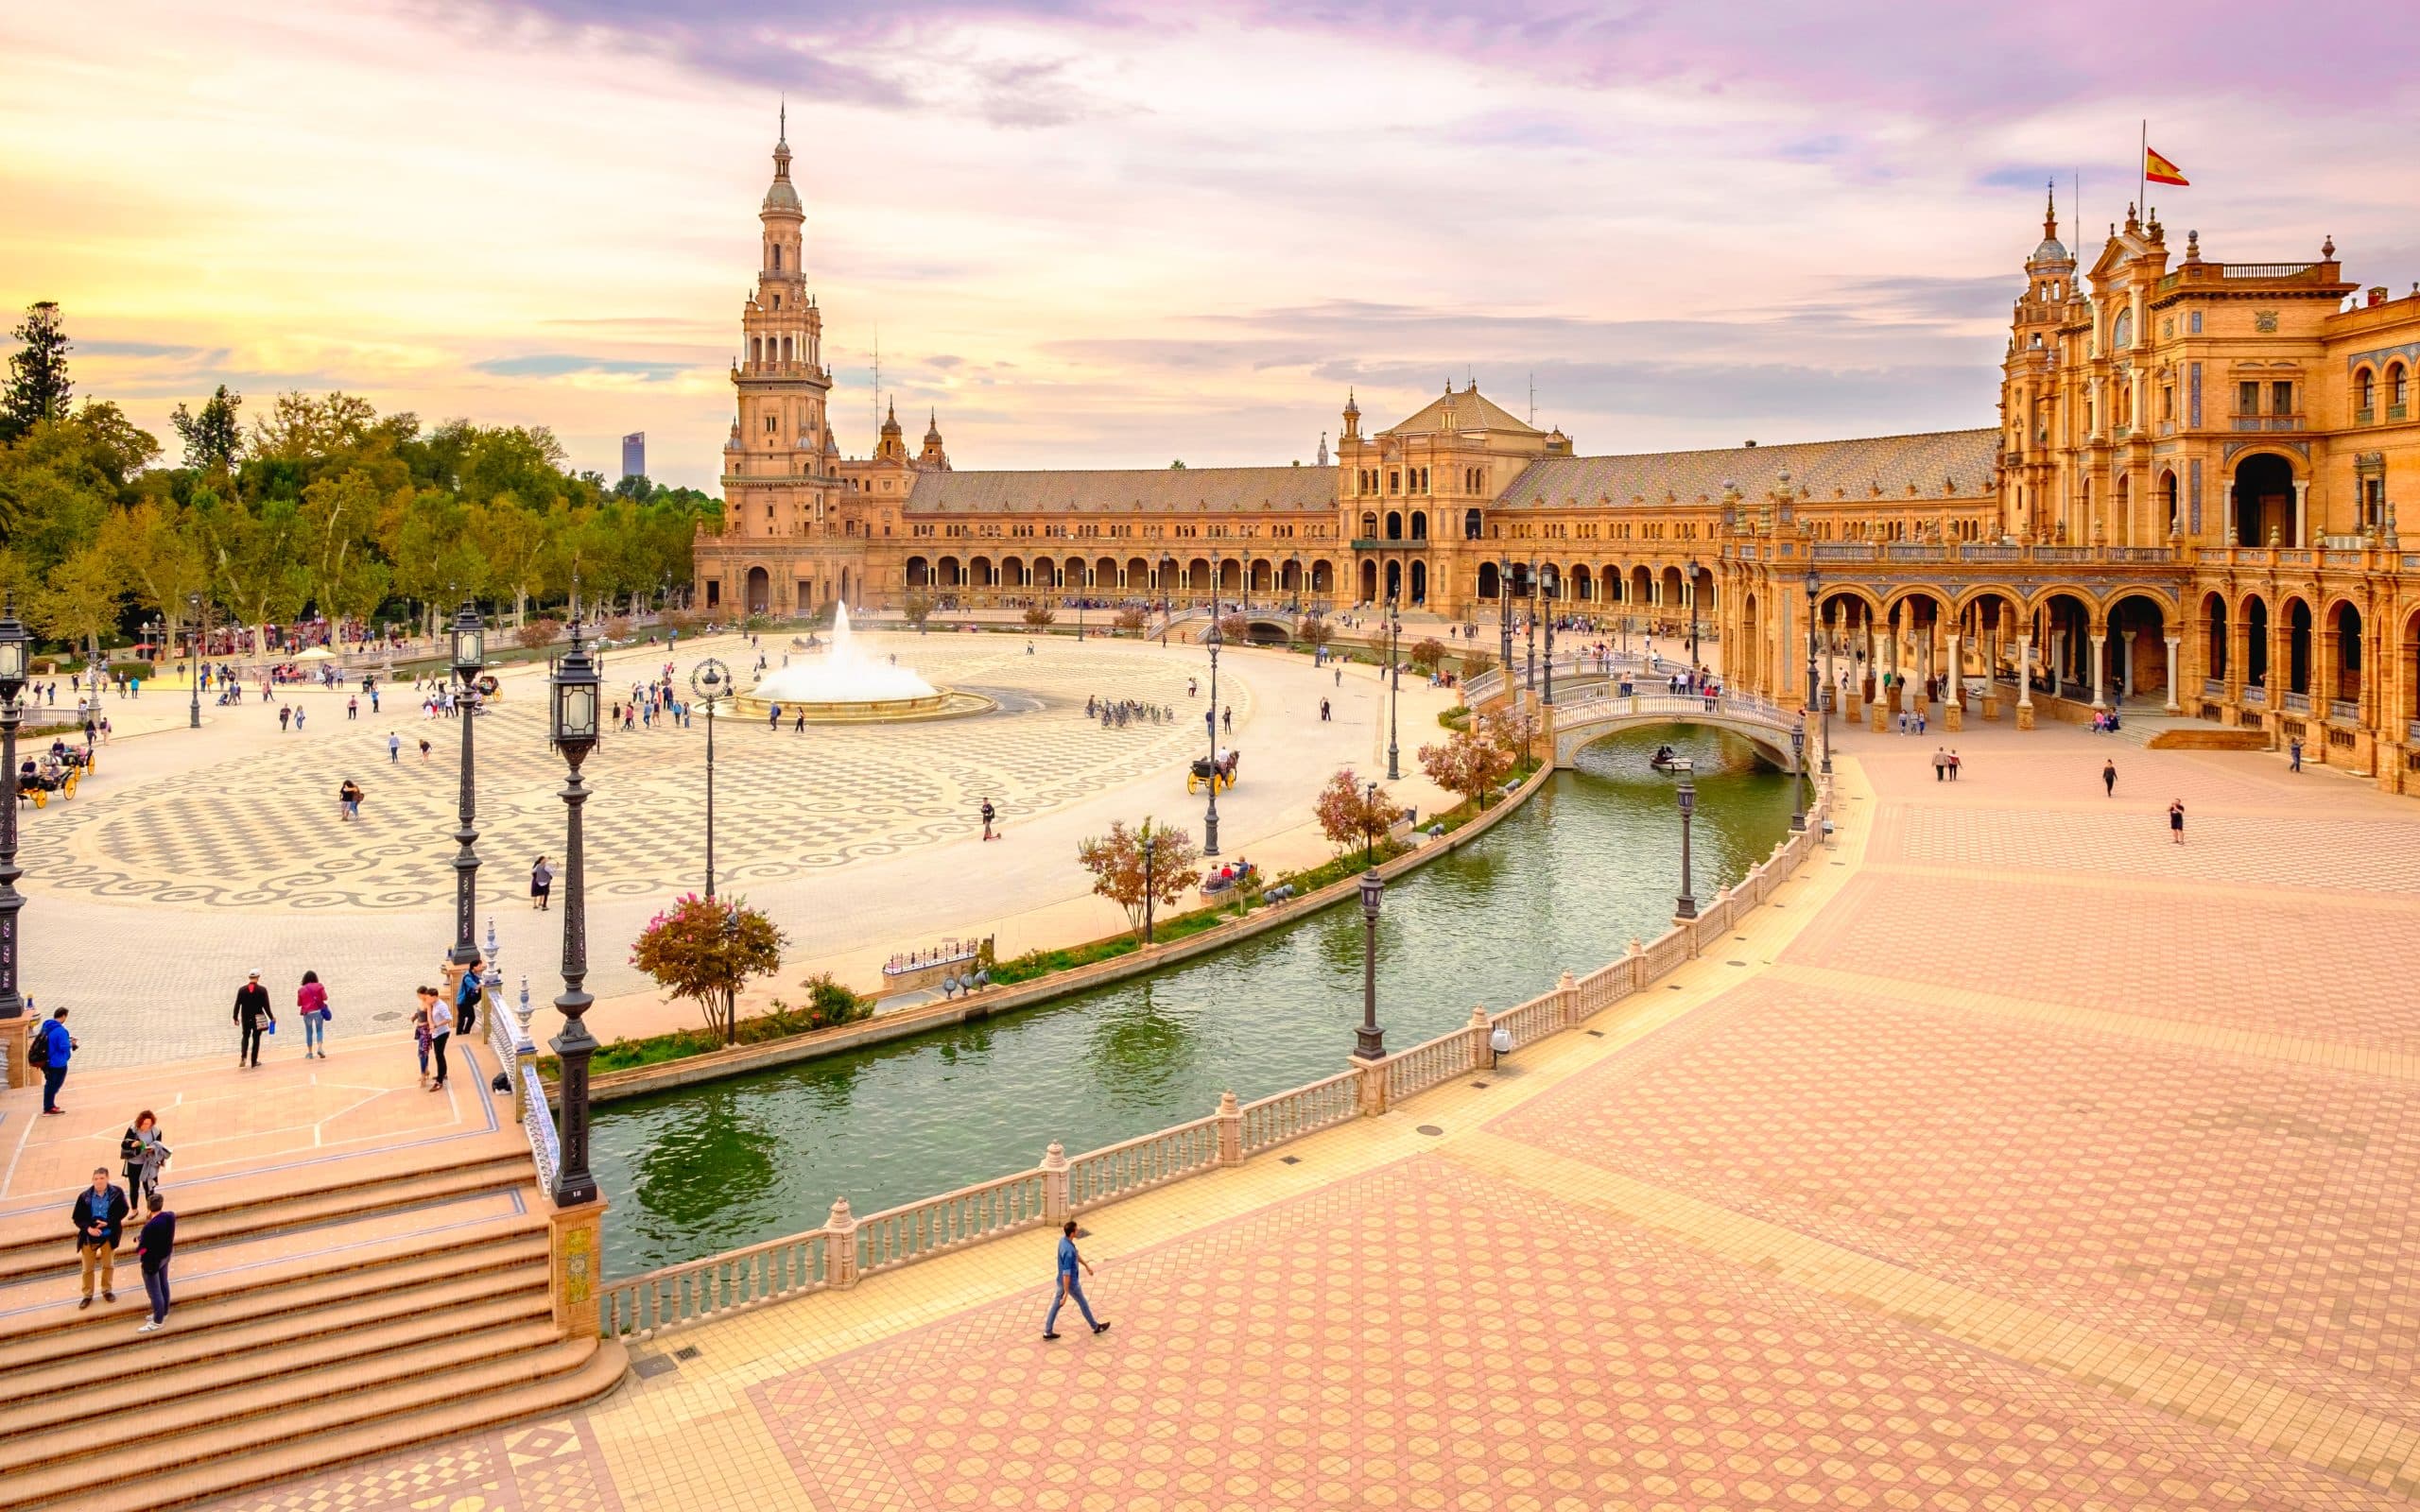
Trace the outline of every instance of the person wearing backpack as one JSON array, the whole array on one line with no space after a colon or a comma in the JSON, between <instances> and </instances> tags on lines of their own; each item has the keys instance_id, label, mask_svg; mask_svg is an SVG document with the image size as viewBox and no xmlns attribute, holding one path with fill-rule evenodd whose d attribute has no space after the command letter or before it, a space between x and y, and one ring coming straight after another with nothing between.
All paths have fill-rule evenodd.
<instances>
[{"instance_id":1,"label":"person wearing backpack","mask_svg":"<svg viewBox=\"0 0 2420 1512\"><path fill-rule=\"evenodd\" d=\"M28 1048L28 1064L42 1070L43 1076L43 1114L57 1115L65 1111L56 1104L56 1097L66 1077L70 1057L78 1045L66 1030L67 1007L55 1009L52 1018L39 1026Z\"/></svg>"},{"instance_id":2,"label":"person wearing backpack","mask_svg":"<svg viewBox=\"0 0 2420 1512\"><path fill-rule=\"evenodd\" d=\"M479 971L481 960L475 956L464 971L457 988L454 1005L453 1032L467 1036L475 1029L484 983Z\"/></svg>"}]
</instances>

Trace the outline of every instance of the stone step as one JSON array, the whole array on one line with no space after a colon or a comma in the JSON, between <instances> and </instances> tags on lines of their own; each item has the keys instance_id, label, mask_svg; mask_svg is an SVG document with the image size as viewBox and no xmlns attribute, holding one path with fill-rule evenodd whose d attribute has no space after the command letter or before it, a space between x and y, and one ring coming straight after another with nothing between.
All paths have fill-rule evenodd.
<instances>
[{"instance_id":1,"label":"stone step","mask_svg":"<svg viewBox=\"0 0 2420 1512\"><path fill-rule=\"evenodd\" d=\"M257 1319L287 1315L445 1282L472 1285L481 1275L509 1272L521 1283L544 1280L548 1265L546 1219L541 1214L527 1213L376 1242L330 1253L298 1256L181 1287L169 1323L171 1333L186 1334ZM138 1278L132 1286L132 1305L79 1311L71 1302L12 1319L7 1337L0 1337L0 1382L25 1368L87 1354L105 1355L119 1338L118 1329L135 1326L143 1296Z\"/></svg>"},{"instance_id":2,"label":"stone step","mask_svg":"<svg viewBox=\"0 0 2420 1512\"><path fill-rule=\"evenodd\" d=\"M146 1415L153 1407L297 1368L298 1356L304 1365L342 1357L355 1360L481 1331L533 1323L554 1337L551 1305L543 1275L533 1271L527 1283L501 1295L483 1292L465 1301L460 1281L449 1280L362 1300L181 1333L182 1313L171 1312L172 1327L149 1335L137 1334L134 1321L121 1320L124 1343L104 1349L101 1357L112 1368L96 1376L87 1357L79 1355L13 1373L0 1383L0 1456L20 1434L77 1421L120 1420L113 1414Z\"/></svg>"},{"instance_id":3,"label":"stone step","mask_svg":"<svg viewBox=\"0 0 2420 1512\"><path fill-rule=\"evenodd\" d=\"M127 1445L111 1435L93 1432L94 1423L142 1422L144 1439L191 1434L255 1416L269 1402L314 1402L326 1409L354 1394L420 1378L435 1378L545 1349L561 1338L549 1314L533 1322L526 1319L482 1329L468 1329L399 1347L379 1348L379 1331L366 1330L341 1336L332 1352L314 1346L287 1347L256 1356L213 1363L191 1373L171 1373L169 1394L154 1400L142 1394L156 1375L147 1370L115 1379L124 1417L69 1415L65 1419L20 1429L12 1413L0 1418L0 1480L96 1455L113 1460L122 1471ZM139 1357L112 1350L112 1359L140 1370ZM215 1374L228 1378L215 1387L197 1381Z\"/></svg>"},{"instance_id":4,"label":"stone step","mask_svg":"<svg viewBox=\"0 0 2420 1512\"><path fill-rule=\"evenodd\" d=\"M178 1205L177 1253L184 1254L212 1244L285 1228L337 1222L369 1213L426 1203L472 1192L508 1189L527 1184L532 1170L527 1143L482 1141L475 1150L448 1150L446 1163L435 1170L423 1165L399 1169L384 1162L347 1174L330 1183L315 1169L312 1188L299 1191L290 1186L264 1188L256 1181L243 1183L250 1190L213 1192L189 1211ZM69 1194L46 1219L21 1213L0 1228L0 1286L30 1274L50 1273L74 1261ZM130 1219L123 1231L119 1250L121 1264L133 1261L140 1226ZM186 1194L175 1192L171 1204L182 1204Z\"/></svg>"},{"instance_id":5,"label":"stone step","mask_svg":"<svg viewBox=\"0 0 2420 1512\"><path fill-rule=\"evenodd\" d=\"M183 1504L402 1448L569 1410L602 1396L622 1380L628 1358L617 1342L582 1338L329 1398L299 1400L278 1382L244 1388L240 1420L151 1436L136 1431L119 1448L139 1455L139 1467L130 1475L126 1457L102 1454L40 1467L0 1480L0 1512L30 1512L36 1508L78 1512L146 1512Z\"/></svg>"}]
</instances>

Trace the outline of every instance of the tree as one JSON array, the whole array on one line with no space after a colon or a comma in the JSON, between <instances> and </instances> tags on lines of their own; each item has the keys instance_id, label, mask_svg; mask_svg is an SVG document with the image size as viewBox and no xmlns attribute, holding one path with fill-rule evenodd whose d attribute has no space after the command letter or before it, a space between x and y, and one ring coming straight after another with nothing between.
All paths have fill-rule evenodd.
<instances>
[{"instance_id":1,"label":"tree","mask_svg":"<svg viewBox=\"0 0 2420 1512\"><path fill-rule=\"evenodd\" d=\"M921 627L925 624L933 610L932 598L924 593L911 591L904 598L902 608L903 615L910 625Z\"/></svg>"},{"instance_id":2,"label":"tree","mask_svg":"<svg viewBox=\"0 0 2420 1512\"><path fill-rule=\"evenodd\" d=\"M1176 827L1155 827L1148 816L1139 830L1130 831L1122 820L1114 821L1107 835L1084 840L1079 847L1078 862L1095 878L1093 891L1116 902L1126 912L1132 932L1140 937L1150 912L1175 902L1201 879L1198 853L1186 830Z\"/></svg>"},{"instance_id":3,"label":"tree","mask_svg":"<svg viewBox=\"0 0 2420 1512\"><path fill-rule=\"evenodd\" d=\"M1115 629L1139 636L1147 624L1147 614L1143 609L1132 605L1118 610L1114 622Z\"/></svg>"},{"instance_id":4,"label":"tree","mask_svg":"<svg viewBox=\"0 0 2420 1512\"><path fill-rule=\"evenodd\" d=\"M1433 638L1425 638L1412 647L1409 656L1410 666L1424 675L1434 675L1447 653L1443 644Z\"/></svg>"},{"instance_id":5,"label":"tree","mask_svg":"<svg viewBox=\"0 0 2420 1512\"><path fill-rule=\"evenodd\" d=\"M1376 837L1386 833L1402 810L1384 787L1364 783L1351 766L1339 769L1315 798L1314 812L1323 833L1341 854L1357 846L1372 850Z\"/></svg>"},{"instance_id":6,"label":"tree","mask_svg":"<svg viewBox=\"0 0 2420 1512\"><path fill-rule=\"evenodd\" d=\"M103 523L96 541L99 549L108 552L124 572L139 605L157 611L171 632L182 623L190 595L210 586L210 562L190 528L185 512L157 501L146 501L130 510L113 514Z\"/></svg>"},{"instance_id":7,"label":"tree","mask_svg":"<svg viewBox=\"0 0 2420 1512\"><path fill-rule=\"evenodd\" d=\"M239 415L242 397L221 383L198 415L191 412L180 402L170 419L183 444L185 467L211 476L230 472L241 452L244 442Z\"/></svg>"},{"instance_id":8,"label":"tree","mask_svg":"<svg viewBox=\"0 0 2420 1512\"><path fill-rule=\"evenodd\" d=\"M0 389L0 442L17 438L43 421L62 421L68 417L72 388L66 357L72 347L64 333L60 307L55 301L43 301L29 305L26 318L10 334L24 345L9 361L9 376L4 391Z\"/></svg>"},{"instance_id":9,"label":"tree","mask_svg":"<svg viewBox=\"0 0 2420 1512\"><path fill-rule=\"evenodd\" d=\"M541 617L536 619L524 621L517 632L518 644L526 648L536 648L550 644L562 630L562 623L550 618Z\"/></svg>"},{"instance_id":10,"label":"tree","mask_svg":"<svg viewBox=\"0 0 2420 1512\"><path fill-rule=\"evenodd\" d=\"M1040 630L1055 623L1056 613L1049 606L1037 603L1027 608L1023 612L1023 622L1028 627Z\"/></svg>"},{"instance_id":11,"label":"tree","mask_svg":"<svg viewBox=\"0 0 2420 1512\"><path fill-rule=\"evenodd\" d=\"M1484 809L1486 798L1513 767L1516 759L1480 717L1471 727L1451 732L1443 743L1423 747L1415 753L1423 770L1438 785Z\"/></svg>"},{"instance_id":12,"label":"tree","mask_svg":"<svg viewBox=\"0 0 2420 1512\"><path fill-rule=\"evenodd\" d=\"M97 546L88 546L52 568L43 580L43 590L34 605L33 622L45 635L87 647L93 661L98 661L100 636L117 624L125 593L125 580L120 566L111 554Z\"/></svg>"},{"instance_id":13,"label":"tree","mask_svg":"<svg viewBox=\"0 0 2420 1512\"><path fill-rule=\"evenodd\" d=\"M1219 619L1218 629L1221 640L1228 644L1250 644L1251 623L1248 617L1240 613L1230 613Z\"/></svg>"},{"instance_id":14,"label":"tree","mask_svg":"<svg viewBox=\"0 0 2420 1512\"><path fill-rule=\"evenodd\" d=\"M1335 638L1334 627L1322 616L1306 615L1298 621L1294 631L1296 639L1317 650L1326 647Z\"/></svg>"},{"instance_id":15,"label":"tree","mask_svg":"<svg viewBox=\"0 0 2420 1512\"><path fill-rule=\"evenodd\" d=\"M705 1015L708 1030L728 1045L736 1043L736 1001L748 979L778 971L785 936L764 913L748 907L741 899L713 900L690 893L652 919L632 948L631 963L671 994L697 1002Z\"/></svg>"}]
</instances>

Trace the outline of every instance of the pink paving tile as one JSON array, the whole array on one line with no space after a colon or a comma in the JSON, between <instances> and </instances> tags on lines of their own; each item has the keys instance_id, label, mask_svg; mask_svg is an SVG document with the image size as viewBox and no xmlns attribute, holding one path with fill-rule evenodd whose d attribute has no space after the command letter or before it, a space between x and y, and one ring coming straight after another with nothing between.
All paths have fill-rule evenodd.
<instances>
[{"instance_id":1,"label":"pink paving tile","mask_svg":"<svg viewBox=\"0 0 2420 1512\"><path fill-rule=\"evenodd\" d=\"M1617 1058L1493 1123L1495 1131L1966 1285L2403 1416L2420 1355L2420 1087L2246 1057L2190 1054L2118 1036L2067 1030L1762 980L1746 985Z\"/></svg>"},{"instance_id":2,"label":"pink paving tile","mask_svg":"<svg viewBox=\"0 0 2420 1512\"><path fill-rule=\"evenodd\" d=\"M1781 957L1787 963L1855 971L2210 1027L2298 1036L2403 1053L2420 1052L2420 994L2411 990L2408 962L2420 958L2420 907L2349 911L2337 902L2291 892L2255 898L2230 893L2187 899L2032 876L1994 879L1867 872L1852 880L1835 903ZM2325 953L2325 987L2314 982L2312 951ZM2360 939L2359 950L2333 944L2349 936ZM2179 914L2190 914L2191 928L2178 928Z\"/></svg>"},{"instance_id":3,"label":"pink paving tile","mask_svg":"<svg viewBox=\"0 0 2420 1512\"><path fill-rule=\"evenodd\" d=\"M1114 1332L1045 1345L1037 1336L1043 1294L977 1309L760 1385L751 1394L815 1507L1382 1507L2085 1506L2192 1507L2387 1504L2362 1487L1911 1327L1859 1313L1754 1271L1425 1157L1114 1263L1094 1287ZM1095 1249L1118 1243L1114 1211Z\"/></svg>"},{"instance_id":4,"label":"pink paving tile","mask_svg":"<svg viewBox=\"0 0 2420 1512\"><path fill-rule=\"evenodd\" d=\"M2156 791L2131 800L2113 800L2105 812L2087 809L1987 809L1920 802L1898 803L1877 828L1871 859L1970 868L2088 871L2098 874L2243 885L2420 894L2420 827L2394 818L2267 816L2188 812L2186 844L2171 844L2166 818L2168 794Z\"/></svg>"}]
</instances>

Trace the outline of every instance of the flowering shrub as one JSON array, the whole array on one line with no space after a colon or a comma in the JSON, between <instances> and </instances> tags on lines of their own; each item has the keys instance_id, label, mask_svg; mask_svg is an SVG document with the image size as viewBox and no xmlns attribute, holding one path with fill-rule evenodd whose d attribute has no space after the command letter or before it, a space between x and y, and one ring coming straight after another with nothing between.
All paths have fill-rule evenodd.
<instances>
[{"instance_id":1,"label":"flowering shrub","mask_svg":"<svg viewBox=\"0 0 2420 1512\"><path fill-rule=\"evenodd\" d=\"M765 913L747 907L742 900L710 900L694 893L685 895L651 919L633 947L630 962L672 994L697 1002L705 1017L707 1029L728 1045L736 1042L736 1000L749 979L778 971L785 937Z\"/></svg>"}]
</instances>

